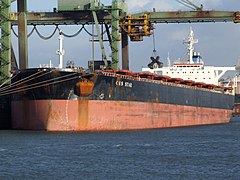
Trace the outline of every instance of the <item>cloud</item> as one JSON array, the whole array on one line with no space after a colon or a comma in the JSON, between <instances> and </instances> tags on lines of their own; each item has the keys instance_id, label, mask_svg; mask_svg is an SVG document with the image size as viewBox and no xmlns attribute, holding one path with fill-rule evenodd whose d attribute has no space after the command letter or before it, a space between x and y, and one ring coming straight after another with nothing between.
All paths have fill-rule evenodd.
<instances>
[{"instance_id":1,"label":"cloud","mask_svg":"<svg viewBox=\"0 0 240 180\"><path fill-rule=\"evenodd\" d=\"M141 8L145 7L146 6L150 3L151 3L151 0L127 0L128 8L131 9L135 9L140 7Z\"/></svg>"},{"instance_id":2,"label":"cloud","mask_svg":"<svg viewBox=\"0 0 240 180\"><path fill-rule=\"evenodd\" d=\"M197 0L193 0L195 1L191 1L194 3L198 5L198 4L202 4L210 6L217 6L222 5L222 0L210 0L212 1L206 0L199 0L201 1Z\"/></svg>"},{"instance_id":3,"label":"cloud","mask_svg":"<svg viewBox=\"0 0 240 180\"><path fill-rule=\"evenodd\" d=\"M154 8L158 10L170 10L174 9L174 6L172 6L172 3L170 3L164 0L154 0L156 1L150 0L126 0L126 4L127 2L129 12L144 11L150 11Z\"/></svg>"},{"instance_id":4,"label":"cloud","mask_svg":"<svg viewBox=\"0 0 240 180\"><path fill-rule=\"evenodd\" d=\"M200 6L202 4L204 9L215 9L217 7L222 5L222 0L210 0L212 1L206 0L199 0L201 1L197 0L193 0L192 2L198 6Z\"/></svg>"},{"instance_id":5,"label":"cloud","mask_svg":"<svg viewBox=\"0 0 240 180\"><path fill-rule=\"evenodd\" d=\"M145 11L152 11L153 7L154 8L158 11L164 11L183 10L192 10L182 4L179 3L175 0L170 1L164 0L126 0L127 6L128 4L128 9L130 13L133 13ZM220 6L223 5L223 1L221 0L210 0L212 1L206 0L189 0L195 5L200 7L202 3L204 9L210 10L208 9L216 9Z\"/></svg>"},{"instance_id":6,"label":"cloud","mask_svg":"<svg viewBox=\"0 0 240 180\"><path fill-rule=\"evenodd\" d=\"M190 30L183 29L181 30L177 29L177 30L172 32L170 36L171 40L181 41L182 39L182 41L188 37L189 31Z\"/></svg>"}]
</instances>

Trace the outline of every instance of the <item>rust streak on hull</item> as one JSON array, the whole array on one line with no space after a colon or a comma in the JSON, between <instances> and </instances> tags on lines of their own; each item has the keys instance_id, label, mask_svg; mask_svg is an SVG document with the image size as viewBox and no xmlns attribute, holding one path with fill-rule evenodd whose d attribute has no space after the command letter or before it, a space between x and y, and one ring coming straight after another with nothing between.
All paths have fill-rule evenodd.
<instances>
[{"instance_id":1,"label":"rust streak on hull","mask_svg":"<svg viewBox=\"0 0 240 180\"><path fill-rule=\"evenodd\" d=\"M87 128L88 124L88 117L89 119L88 110L88 100L78 100L78 114L77 112L78 116L78 128L81 129Z\"/></svg>"}]
</instances>

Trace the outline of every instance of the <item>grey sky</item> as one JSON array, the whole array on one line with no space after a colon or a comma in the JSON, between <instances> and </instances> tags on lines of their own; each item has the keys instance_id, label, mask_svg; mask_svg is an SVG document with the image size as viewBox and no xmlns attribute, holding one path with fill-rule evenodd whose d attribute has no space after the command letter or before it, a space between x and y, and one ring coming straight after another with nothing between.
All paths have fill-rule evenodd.
<instances>
[{"instance_id":1,"label":"grey sky","mask_svg":"<svg viewBox=\"0 0 240 180\"><path fill-rule=\"evenodd\" d=\"M166 59L169 51L171 60L183 58L186 53L186 45L183 45L183 39L188 36L190 25L194 29L195 38L199 38L199 43L195 46L196 51L199 51L202 55L206 65L225 66L231 66L235 65L240 54L240 47L238 43L240 42L240 24L228 23L201 23L197 24L164 24L156 25L155 35L157 52L160 56L162 61L166 64ZM29 64L32 68L40 65L38 64L47 64L51 58L53 64L57 67L58 58L55 52L58 48L58 35L56 35L50 40L46 41L42 40L35 34L29 38ZM87 67L87 61L91 59L91 37L85 33L81 33L78 37L70 39L66 38L64 40L64 47L66 54L63 61L74 60L76 65ZM125 0L128 4L129 13L134 13L144 11L151 11L153 7L160 11L187 10L191 10L172 0ZM138 42L130 43L130 68L136 71L140 71L142 66L146 66L149 62L149 58L152 54L153 47L152 42L152 37L146 37L143 42ZM212 10L240 11L240 0L192 0L198 5L203 4L205 10ZM28 0L28 11L50 11L55 7L57 7L57 0L45 0L45 4L42 0ZM61 29L68 34L72 34L81 28L80 26L61 26ZM51 34L54 29L53 25L52 26L39 27L40 33L47 35ZM95 49L95 57L99 59L101 58L99 45L96 42ZM14 49L17 51L17 39L13 36ZM105 46L108 56L110 55L110 49L108 44L106 42ZM111 0L101 0L104 4L109 5L111 4ZM16 5L14 2L12 9L16 11ZM28 27L30 32L32 27Z\"/></svg>"}]
</instances>

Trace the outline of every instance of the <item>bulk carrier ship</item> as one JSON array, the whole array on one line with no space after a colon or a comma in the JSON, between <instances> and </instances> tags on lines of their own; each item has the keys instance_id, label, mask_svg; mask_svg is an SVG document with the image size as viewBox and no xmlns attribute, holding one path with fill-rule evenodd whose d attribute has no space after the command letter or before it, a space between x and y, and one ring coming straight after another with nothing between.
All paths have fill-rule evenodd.
<instances>
[{"instance_id":1,"label":"bulk carrier ship","mask_svg":"<svg viewBox=\"0 0 240 180\"><path fill-rule=\"evenodd\" d=\"M174 78L149 72L143 72L135 73L131 71L123 70L100 70L93 72L87 72L78 68L35 68L31 69L19 70L15 72L11 88L1 92L1 96L8 92L12 92L12 129L58 131L103 131L126 130L149 129L212 124L228 123L232 114L234 99L234 93L232 87L224 87L217 85L198 82L191 80L185 80L180 77ZM190 51L190 60L194 55ZM188 43L193 43L191 39ZM200 62L196 62L200 66Z\"/></svg>"}]
</instances>

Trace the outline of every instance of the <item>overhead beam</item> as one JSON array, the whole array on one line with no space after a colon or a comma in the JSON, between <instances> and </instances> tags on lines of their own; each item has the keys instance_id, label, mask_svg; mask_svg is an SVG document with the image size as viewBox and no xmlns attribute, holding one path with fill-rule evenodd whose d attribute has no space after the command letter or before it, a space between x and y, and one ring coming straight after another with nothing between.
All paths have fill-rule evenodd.
<instances>
[{"instance_id":1,"label":"overhead beam","mask_svg":"<svg viewBox=\"0 0 240 180\"><path fill-rule=\"evenodd\" d=\"M133 14L133 16L138 17L145 15L143 14L145 13L149 15L149 20L154 23L192 23L211 22L233 22L238 23L240 19L239 12L216 11L173 11L171 12L145 12L141 13Z\"/></svg>"},{"instance_id":2,"label":"overhead beam","mask_svg":"<svg viewBox=\"0 0 240 180\"><path fill-rule=\"evenodd\" d=\"M138 17L142 16L146 13L149 15L149 20L154 23L190 23L213 22L233 22L238 23L240 20L240 12L214 11L174 11L172 12L146 12L141 13L133 14L134 17ZM75 11L53 12L27 12L27 20L28 18L27 24L29 25L33 24L38 25L52 25L56 24L63 25L89 24L93 23L92 22L92 11ZM111 24L111 20L112 18L110 13L102 10L97 11L98 19L100 23ZM11 21L13 25L17 25L18 19L17 13L14 13L12 17ZM120 19L124 18L120 15Z\"/></svg>"},{"instance_id":3,"label":"overhead beam","mask_svg":"<svg viewBox=\"0 0 240 180\"><path fill-rule=\"evenodd\" d=\"M28 66L28 48L27 31L27 0L19 0L17 1L18 17L18 37L19 55L19 65L20 69L26 69Z\"/></svg>"},{"instance_id":4,"label":"overhead beam","mask_svg":"<svg viewBox=\"0 0 240 180\"><path fill-rule=\"evenodd\" d=\"M28 12L27 15L27 24L30 25L67 25L86 24L92 24L93 16L91 11L85 10L87 11L74 11L54 12ZM105 11L99 10L100 11L96 11L98 19L100 23L111 24L111 14ZM17 13L13 13L11 21L13 26L18 24L18 18Z\"/></svg>"}]
</instances>

